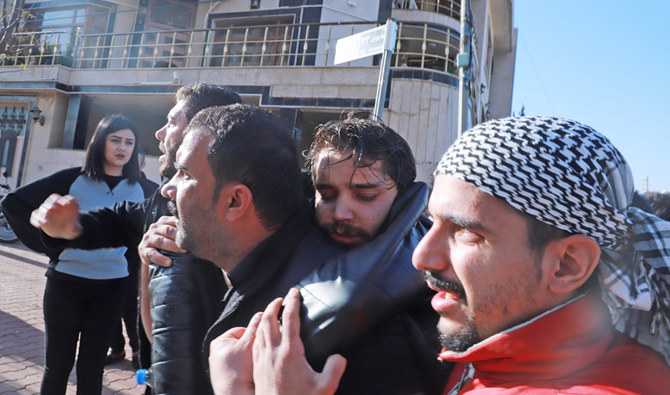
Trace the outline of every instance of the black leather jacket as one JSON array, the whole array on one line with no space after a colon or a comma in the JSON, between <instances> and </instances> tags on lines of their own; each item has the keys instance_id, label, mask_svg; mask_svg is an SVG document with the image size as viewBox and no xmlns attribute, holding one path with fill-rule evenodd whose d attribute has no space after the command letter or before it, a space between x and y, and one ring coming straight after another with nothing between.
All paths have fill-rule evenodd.
<instances>
[{"instance_id":1,"label":"black leather jacket","mask_svg":"<svg viewBox=\"0 0 670 395\"><path fill-rule=\"evenodd\" d=\"M179 255L163 252L172 258L173 264L169 267L162 267L151 264L149 290L151 300L152 332L152 389L154 394L205 394L212 391L208 376L200 361L200 347L206 331L218 316L220 306L226 287L221 270L212 263L190 255Z\"/></svg>"}]
</instances>

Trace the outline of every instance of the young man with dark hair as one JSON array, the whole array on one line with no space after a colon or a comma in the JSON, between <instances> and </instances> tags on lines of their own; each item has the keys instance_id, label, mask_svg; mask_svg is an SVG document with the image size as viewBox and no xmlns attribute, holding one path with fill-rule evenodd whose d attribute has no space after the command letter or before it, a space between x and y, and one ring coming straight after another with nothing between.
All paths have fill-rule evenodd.
<instances>
[{"instance_id":1,"label":"young man with dark hair","mask_svg":"<svg viewBox=\"0 0 670 395\"><path fill-rule=\"evenodd\" d=\"M161 176L170 179L175 173L174 164L176 152L184 137L184 131L188 123L198 111L208 107L233 104L243 102L238 94L225 86L205 83L183 86L176 92L176 104L169 112L167 116L167 123L154 134L160 142L159 147L163 154L159 158Z\"/></svg>"},{"instance_id":2,"label":"young man with dark hair","mask_svg":"<svg viewBox=\"0 0 670 395\"><path fill-rule=\"evenodd\" d=\"M416 176L415 160L407 142L391 128L373 120L356 118L350 113L345 120L331 121L317 128L314 138L306 157L315 189L315 218L322 230L338 243L351 246L361 245L375 238L385 223L392 205L398 195L412 185Z\"/></svg>"},{"instance_id":3,"label":"young man with dark hair","mask_svg":"<svg viewBox=\"0 0 670 395\"><path fill-rule=\"evenodd\" d=\"M670 355L669 282L667 276L670 260L668 253L670 224L631 205L634 189L630 169L621 154L604 136L585 125L566 119L546 117L517 117L486 122L465 133L451 146L438 165L428 210L435 221L414 252L413 264L426 274L428 286L436 292L430 304L440 317L438 326L443 344L439 359L456 363L444 393L452 394L485 393L578 394L665 394L670 386L670 370L662 360ZM343 357L334 355L323 374L308 370L299 339L299 297L294 290L287 297L281 333L277 319L281 298L269 305L261 319L256 318L244 333L231 331L224 336L238 359L247 362L256 391L264 393L333 393L345 364ZM531 243L528 232L539 225L551 228L544 236ZM632 339L651 345L660 355Z\"/></svg>"},{"instance_id":4,"label":"young man with dark hair","mask_svg":"<svg viewBox=\"0 0 670 395\"><path fill-rule=\"evenodd\" d=\"M188 126L189 131L183 145L178 151L176 163L177 173L162 189L163 196L175 202L179 219L177 226L176 241L179 246L202 258L214 263L225 272L229 272L254 248L288 221L289 217L296 214L302 200L300 175L296 150L293 142L281 121L267 112L251 106L235 105L228 108L215 107L200 112Z\"/></svg>"}]
</instances>

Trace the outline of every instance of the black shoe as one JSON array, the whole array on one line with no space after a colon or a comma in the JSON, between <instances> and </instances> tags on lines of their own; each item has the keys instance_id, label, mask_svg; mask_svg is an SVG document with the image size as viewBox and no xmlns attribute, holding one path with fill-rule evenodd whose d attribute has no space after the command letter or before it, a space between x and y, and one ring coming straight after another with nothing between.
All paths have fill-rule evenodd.
<instances>
[{"instance_id":1,"label":"black shoe","mask_svg":"<svg viewBox=\"0 0 670 395\"><path fill-rule=\"evenodd\" d=\"M132 355L132 365L135 370L137 370L140 368L139 361L139 352L133 352Z\"/></svg>"},{"instance_id":2,"label":"black shoe","mask_svg":"<svg viewBox=\"0 0 670 395\"><path fill-rule=\"evenodd\" d=\"M111 351L107 353L105 365L113 364L114 363L122 360L125 359L126 354L124 350L119 353L115 353Z\"/></svg>"}]
</instances>

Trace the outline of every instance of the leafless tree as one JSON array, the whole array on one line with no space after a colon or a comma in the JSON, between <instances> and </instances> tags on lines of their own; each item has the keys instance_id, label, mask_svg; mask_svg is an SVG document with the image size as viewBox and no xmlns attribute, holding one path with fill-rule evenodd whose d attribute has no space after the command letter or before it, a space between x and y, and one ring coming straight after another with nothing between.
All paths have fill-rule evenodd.
<instances>
[{"instance_id":1,"label":"leafless tree","mask_svg":"<svg viewBox=\"0 0 670 395\"><path fill-rule=\"evenodd\" d=\"M0 54L6 54L7 45L11 40L14 34L20 31L31 16L30 13L24 10L25 0L2 0L2 9L0 9L0 20L1 24L0 29Z\"/></svg>"}]
</instances>

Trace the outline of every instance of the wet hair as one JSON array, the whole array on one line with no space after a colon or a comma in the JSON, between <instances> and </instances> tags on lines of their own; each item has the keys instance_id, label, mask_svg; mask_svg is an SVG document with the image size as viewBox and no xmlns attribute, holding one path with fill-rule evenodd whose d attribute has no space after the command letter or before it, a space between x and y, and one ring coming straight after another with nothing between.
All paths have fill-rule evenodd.
<instances>
[{"instance_id":1,"label":"wet hair","mask_svg":"<svg viewBox=\"0 0 670 395\"><path fill-rule=\"evenodd\" d=\"M209 133L213 138L208 148L207 159L216 181L214 199L218 198L221 188L228 183L242 183L252 191L254 206L261 222L267 229L276 229L297 211L302 200L302 184L299 161L296 146L287 128L280 119L268 112L250 105L236 104L229 106L210 107L200 111L188 125L189 133L196 130Z\"/></svg>"},{"instance_id":2,"label":"wet hair","mask_svg":"<svg viewBox=\"0 0 670 395\"><path fill-rule=\"evenodd\" d=\"M107 136L112 133L121 130L128 129L133 132L135 139L135 144L130 159L124 166L121 174L132 184L140 180L140 171L138 161L137 129L133 122L124 116L119 114L105 116L98 124L87 149L85 161L82 171L87 176L92 179L98 181L104 181L104 174L105 152Z\"/></svg>"},{"instance_id":3,"label":"wet hair","mask_svg":"<svg viewBox=\"0 0 670 395\"><path fill-rule=\"evenodd\" d=\"M200 83L196 84L183 86L176 92L176 101L184 101L184 115L189 122L200 110L213 106L223 106L238 103L242 103L241 97L230 88L220 85L208 83Z\"/></svg>"},{"instance_id":4,"label":"wet hair","mask_svg":"<svg viewBox=\"0 0 670 395\"><path fill-rule=\"evenodd\" d=\"M357 168L369 167L378 161L382 161L381 168L383 172L381 176L390 178L401 191L412 183L416 177L416 163L409 144L395 131L381 122L369 119L356 118L354 112L349 112L344 120L330 121L317 127L313 142L305 154L308 168L312 171L313 182L317 172L316 166L321 152L325 150L331 150L339 152L351 151L351 157L355 158Z\"/></svg>"}]
</instances>

